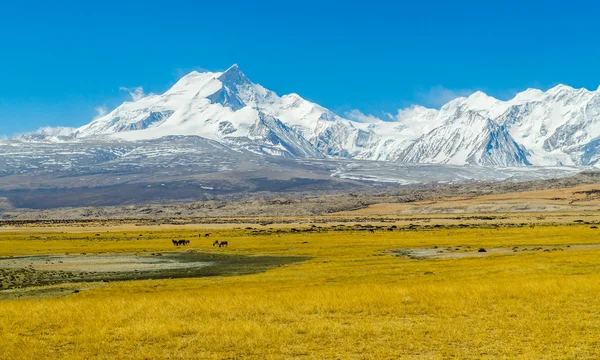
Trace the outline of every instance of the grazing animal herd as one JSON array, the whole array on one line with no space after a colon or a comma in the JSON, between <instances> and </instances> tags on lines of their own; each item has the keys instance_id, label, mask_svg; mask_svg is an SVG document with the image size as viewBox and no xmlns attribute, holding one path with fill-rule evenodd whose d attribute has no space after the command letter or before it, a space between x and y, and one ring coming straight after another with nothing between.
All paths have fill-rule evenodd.
<instances>
[{"instance_id":1,"label":"grazing animal herd","mask_svg":"<svg viewBox=\"0 0 600 360\"><path fill-rule=\"evenodd\" d=\"M178 240L172 239L172 242L174 246L185 246L190 244L190 240ZM219 242L217 239L213 244L213 246L226 247L228 247L228 243L227 241L223 241ZM209 234L205 234L204 237L208 237L211 235ZM202 234L199 234L199 237L202 237Z\"/></svg>"},{"instance_id":2,"label":"grazing animal herd","mask_svg":"<svg viewBox=\"0 0 600 360\"><path fill-rule=\"evenodd\" d=\"M173 245L178 246L183 245L181 246L185 246L189 244L191 242L188 240L172 240Z\"/></svg>"}]
</instances>

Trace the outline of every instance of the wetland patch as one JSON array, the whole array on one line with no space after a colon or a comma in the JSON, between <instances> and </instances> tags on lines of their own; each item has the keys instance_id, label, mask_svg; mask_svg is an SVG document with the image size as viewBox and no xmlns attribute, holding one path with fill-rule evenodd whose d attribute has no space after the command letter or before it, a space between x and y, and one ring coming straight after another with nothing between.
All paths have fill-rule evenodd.
<instances>
[{"instance_id":1,"label":"wetland patch","mask_svg":"<svg viewBox=\"0 0 600 360\"><path fill-rule=\"evenodd\" d=\"M7 298L1 294L7 290L49 285L88 282L104 282L130 280L180 278L253 274L288 264L309 260L307 257L275 256L252 256L248 255L203 253L191 250L186 252L140 253L92 254L47 255L18 257L0 257L0 299Z\"/></svg>"}]
</instances>

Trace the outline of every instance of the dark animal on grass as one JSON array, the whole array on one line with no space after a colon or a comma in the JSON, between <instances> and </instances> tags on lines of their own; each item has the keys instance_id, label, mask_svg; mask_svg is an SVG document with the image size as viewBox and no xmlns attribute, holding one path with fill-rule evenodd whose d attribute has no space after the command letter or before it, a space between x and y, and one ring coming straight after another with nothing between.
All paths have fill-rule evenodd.
<instances>
[{"instance_id":1,"label":"dark animal on grass","mask_svg":"<svg viewBox=\"0 0 600 360\"><path fill-rule=\"evenodd\" d=\"M173 239L172 241L173 245L178 246L179 244L179 242L178 241Z\"/></svg>"},{"instance_id":2,"label":"dark animal on grass","mask_svg":"<svg viewBox=\"0 0 600 360\"><path fill-rule=\"evenodd\" d=\"M172 240L172 241L175 246L179 246L182 245L184 246L189 244L191 242L188 240Z\"/></svg>"},{"instance_id":3,"label":"dark animal on grass","mask_svg":"<svg viewBox=\"0 0 600 360\"><path fill-rule=\"evenodd\" d=\"M223 241L219 243L219 247L224 247L222 246L228 247L228 243L227 241Z\"/></svg>"},{"instance_id":4,"label":"dark animal on grass","mask_svg":"<svg viewBox=\"0 0 600 360\"><path fill-rule=\"evenodd\" d=\"M371 233L375 233L375 230L371 229L368 231Z\"/></svg>"},{"instance_id":5,"label":"dark animal on grass","mask_svg":"<svg viewBox=\"0 0 600 360\"><path fill-rule=\"evenodd\" d=\"M210 234L208 233L203 236L207 237L210 237Z\"/></svg>"},{"instance_id":6,"label":"dark animal on grass","mask_svg":"<svg viewBox=\"0 0 600 360\"><path fill-rule=\"evenodd\" d=\"M215 246L219 245L219 241L218 240L214 240L216 241L213 243L213 246Z\"/></svg>"}]
</instances>

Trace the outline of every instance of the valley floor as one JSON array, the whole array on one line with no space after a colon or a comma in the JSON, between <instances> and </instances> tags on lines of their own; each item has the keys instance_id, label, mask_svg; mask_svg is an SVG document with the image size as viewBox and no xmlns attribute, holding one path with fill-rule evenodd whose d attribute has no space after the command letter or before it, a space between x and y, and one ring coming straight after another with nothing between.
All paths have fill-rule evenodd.
<instances>
[{"instance_id":1,"label":"valley floor","mask_svg":"<svg viewBox=\"0 0 600 360\"><path fill-rule=\"evenodd\" d=\"M202 257L290 259L295 261L273 261L256 271L234 266L228 272L199 277L110 280L106 282L79 270L77 280L38 285L11 282L4 274L0 305L0 358L5 359L107 359L198 358L219 359L340 358L381 359L409 358L430 359L455 358L600 358L600 305L596 299L600 289L600 234L595 223L542 224L529 228L529 214L524 219L509 225L479 223L466 227L441 225L433 226L385 223L385 228L363 223L359 226L301 225L215 227L211 225L168 226L129 226L97 228L67 227L6 229L0 233L0 259L7 260L31 256L138 256L198 254ZM415 257L409 252L419 250L449 257ZM45 262L32 264L28 275L44 271ZM190 239L189 246L174 247L172 239ZM213 246L214 241L228 241L228 247ZM488 249L489 254L481 257L480 248Z\"/></svg>"}]
</instances>

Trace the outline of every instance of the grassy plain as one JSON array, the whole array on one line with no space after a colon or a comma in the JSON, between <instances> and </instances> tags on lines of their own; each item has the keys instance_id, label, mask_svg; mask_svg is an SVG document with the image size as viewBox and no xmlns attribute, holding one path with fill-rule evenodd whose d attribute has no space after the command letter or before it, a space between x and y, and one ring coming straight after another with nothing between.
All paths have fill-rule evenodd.
<instances>
[{"instance_id":1,"label":"grassy plain","mask_svg":"<svg viewBox=\"0 0 600 360\"><path fill-rule=\"evenodd\" d=\"M418 260L396 256L389 250L406 248L469 246L473 248L581 244L600 244L600 230L590 229L590 225L547 225L534 227L444 228L369 232L352 230L293 233L275 231L259 234L239 229L210 230L190 227L153 227L97 233L71 228L0 233L0 256L14 256L73 253L105 253L174 251L171 238L189 238L192 244L184 250L257 255L307 256L309 260L250 275L198 278L130 281L74 285L83 291L64 296L0 301L0 359L149 359L160 358L183 359L277 359L281 358L320 359L386 359L405 358L428 359L469 358L579 359L600 357L600 248L577 251L531 251L477 258L438 259ZM229 241L229 249L220 249L210 245L216 239ZM198 233L211 232L211 238L198 238Z\"/></svg>"}]
</instances>

